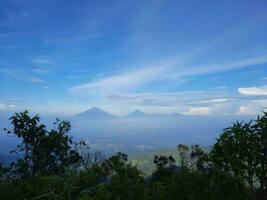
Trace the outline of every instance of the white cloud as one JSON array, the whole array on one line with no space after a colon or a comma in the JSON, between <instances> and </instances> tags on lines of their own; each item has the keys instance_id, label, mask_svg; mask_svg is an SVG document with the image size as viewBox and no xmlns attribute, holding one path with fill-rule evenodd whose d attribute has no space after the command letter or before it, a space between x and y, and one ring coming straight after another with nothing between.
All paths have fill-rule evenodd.
<instances>
[{"instance_id":1,"label":"white cloud","mask_svg":"<svg viewBox=\"0 0 267 200\"><path fill-rule=\"evenodd\" d=\"M249 87L245 88L238 88L238 92L243 95L259 96L266 95L267 95L267 87Z\"/></svg>"},{"instance_id":2,"label":"white cloud","mask_svg":"<svg viewBox=\"0 0 267 200\"><path fill-rule=\"evenodd\" d=\"M11 110L16 108L16 105L12 104L8 104L0 103L0 110Z\"/></svg>"},{"instance_id":3,"label":"white cloud","mask_svg":"<svg viewBox=\"0 0 267 200\"><path fill-rule=\"evenodd\" d=\"M161 66L154 66L156 67L151 67L140 69L133 71L108 77L100 79L87 83L76 86L70 89L70 91L79 94L91 95L92 93L90 92L111 93L116 92L127 91L131 89L152 81L158 80L164 78L160 75L162 74L164 77L165 72L163 72L167 69L165 69ZM166 68L169 66L165 66Z\"/></svg>"},{"instance_id":4,"label":"white cloud","mask_svg":"<svg viewBox=\"0 0 267 200\"><path fill-rule=\"evenodd\" d=\"M75 80L73 79L79 79L79 76L71 75L67 76L66 78L71 79Z\"/></svg>"},{"instance_id":5,"label":"white cloud","mask_svg":"<svg viewBox=\"0 0 267 200\"><path fill-rule=\"evenodd\" d=\"M6 105L1 103L0 104L0 109L5 109L6 107Z\"/></svg>"},{"instance_id":6,"label":"white cloud","mask_svg":"<svg viewBox=\"0 0 267 200\"><path fill-rule=\"evenodd\" d=\"M41 88L45 89L51 89L53 87L47 86L45 86Z\"/></svg>"},{"instance_id":7,"label":"white cloud","mask_svg":"<svg viewBox=\"0 0 267 200\"><path fill-rule=\"evenodd\" d=\"M37 68L30 69L32 70L30 71L40 74L44 74L49 73L49 70L47 68L39 67Z\"/></svg>"},{"instance_id":8,"label":"white cloud","mask_svg":"<svg viewBox=\"0 0 267 200\"><path fill-rule=\"evenodd\" d=\"M3 74L4 75L18 80L29 81L33 83L38 83L45 82L44 80L38 77L32 76L19 69L15 68L2 68L4 69L0 69L0 74Z\"/></svg>"},{"instance_id":9,"label":"white cloud","mask_svg":"<svg viewBox=\"0 0 267 200\"><path fill-rule=\"evenodd\" d=\"M244 104L241 104L241 105L238 109L236 113L236 114L243 115L257 115L262 113L262 112L267 110L267 99L252 99L254 100L243 101Z\"/></svg>"},{"instance_id":10,"label":"white cloud","mask_svg":"<svg viewBox=\"0 0 267 200\"><path fill-rule=\"evenodd\" d=\"M139 109L148 113L173 113L175 112L182 113L189 108L194 107L207 107L211 108L213 114L224 114L229 109L225 109L229 104L232 98L225 98L226 94L225 95L225 91L220 91L215 90L211 91L185 91L169 93L156 93L158 92L150 93L134 93L136 94L121 93L106 95L101 102L105 105L109 105L109 109L115 111L120 109L120 113L124 113L128 110L129 112L135 109Z\"/></svg>"},{"instance_id":11,"label":"white cloud","mask_svg":"<svg viewBox=\"0 0 267 200\"><path fill-rule=\"evenodd\" d=\"M16 108L16 105L12 104L8 105L9 108Z\"/></svg>"},{"instance_id":12,"label":"white cloud","mask_svg":"<svg viewBox=\"0 0 267 200\"><path fill-rule=\"evenodd\" d=\"M263 55L263 56L254 57L232 61L227 63L222 63L212 64L204 66L192 67L188 67L188 69L177 73L177 76L188 76L204 74L218 72L226 71L241 68L248 67L254 65L260 64L267 63L267 55Z\"/></svg>"},{"instance_id":13,"label":"white cloud","mask_svg":"<svg viewBox=\"0 0 267 200\"><path fill-rule=\"evenodd\" d=\"M33 60L32 58L32 63L35 64L50 64L54 62L52 61L47 59L39 58L34 58Z\"/></svg>"},{"instance_id":14,"label":"white cloud","mask_svg":"<svg viewBox=\"0 0 267 200\"><path fill-rule=\"evenodd\" d=\"M256 105L249 104L251 105L241 105L238 109L236 113L236 114L241 115L255 115L259 114L262 110Z\"/></svg>"},{"instance_id":15,"label":"white cloud","mask_svg":"<svg viewBox=\"0 0 267 200\"><path fill-rule=\"evenodd\" d=\"M187 110L189 111L184 112L184 114L189 115L206 115L210 114L211 110L209 107L192 107Z\"/></svg>"},{"instance_id":16,"label":"white cloud","mask_svg":"<svg viewBox=\"0 0 267 200\"><path fill-rule=\"evenodd\" d=\"M251 112L248 106L240 106L238 110L238 113L241 114L246 114L251 113Z\"/></svg>"},{"instance_id":17,"label":"white cloud","mask_svg":"<svg viewBox=\"0 0 267 200\"><path fill-rule=\"evenodd\" d=\"M184 58L175 59L171 60L139 69L117 74L100 79L94 80L83 84L77 85L71 88L70 87L70 91L76 95L84 95L90 96L94 93L105 93L124 92L128 92L132 90L140 87L146 84L153 82L157 82L169 80L170 81L176 82L177 79L183 79L192 76L197 75L217 72L229 70L246 67L267 62L267 56L266 56L252 57L254 58L244 59L238 60L227 63L222 63L205 66L195 67L183 67L180 62L183 61Z\"/></svg>"},{"instance_id":18,"label":"white cloud","mask_svg":"<svg viewBox=\"0 0 267 200\"><path fill-rule=\"evenodd\" d=\"M223 103L228 101L228 99L226 98L220 98L216 99L210 99L198 101L196 103L204 104L209 103Z\"/></svg>"},{"instance_id":19,"label":"white cloud","mask_svg":"<svg viewBox=\"0 0 267 200\"><path fill-rule=\"evenodd\" d=\"M33 83L41 83L46 82L44 80L37 77L28 77L28 80L32 82Z\"/></svg>"},{"instance_id":20,"label":"white cloud","mask_svg":"<svg viewBox=\"0 0 267 200\"><path fill-rule=\"evenodd\" d=\"M170 106L181 107L187 105L199 105L205 103L205 104L209 104L209 106L220 103L226 102L227 100L228 99L222 97L225 96L225 93L220 91L182 91L184 92L162 93L148 93L126 94L114 94L105 96L105 99L111 102L125 103L137 105L142 106L163 106L167 107ZM218 98L212 99L212 98L216 97Z\"/></svg>"},{"instance_id":21,"label":"white cloud","mask_svg":"<svg viewBox=\"0 0 267 200\"><path fill-rule=\"evenodd\" d=\"M252 102L257 104L263 107L267 107L267 99L258 99L256 100L252 100Z\"/></svg>"}]
</instances>

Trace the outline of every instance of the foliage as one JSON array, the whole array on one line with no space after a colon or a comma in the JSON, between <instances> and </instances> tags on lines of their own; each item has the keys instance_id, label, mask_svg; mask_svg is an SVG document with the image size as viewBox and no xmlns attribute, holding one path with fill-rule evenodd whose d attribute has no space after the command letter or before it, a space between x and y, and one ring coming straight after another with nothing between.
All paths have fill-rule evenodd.
<instances>
[{"instance_id":1,"label":"foliage","mask_svg":"<svg viewBox=\"0 0 267 200\"><path fill-rule=\"evenodd\" d=\"M75 148L78 153L79 153L80 159L80 165L82 169L89 169L94 166L96 166L98 165L104 161L104 156L100 153L102 152L97 152L91 153L90 148L90 146L84 141L80 141L75 143Z\"/></svg>"},{"instance_id":2,"label":"foliage","mask_svg":"<svg viewBox=\"0 0 267 200\"><path fill-rule=\"evenodd\" d=\"M249 185L250 193L250 198L255 199L258 195L262 200L267 199L267 113L263 113L263 117L258 117L257 120L246 123L242 122L238 122L234 123L231 127L225 129L223 133L219 139L218 139L209 155L210 160L214 167L219 168L226 174L229 176L233 176L242 179Z\"/></svg>"},{"instance_id":3,"label":"foliage","mask_svg":"<svg viewBox=\"0 0 267 200\"><path fill-rule=\"evenodd\" d=\"M17 137L21 139L21 144L18 145L16 149L11 152L22 154L22 158L11 164L11 168L10 172L14 178L23 178L32 177L37 174L48 175L59 174L64 173L65 168L78 162L80 157L77 151L72 148L72 138L68 134L71 128L70 122L65 121L61 121L57 119L52 130L48 131L44 125L39 123L40 119L38 115L31 117L27 111L20 113L15 113L10 119L13 126L13 130L8 130L7 133L16 135Z\"/></svg>"},{"instance_id":4,"label":"foliage","mask_svg":"<svg viewBox=\"0 0 267 200\"><path fill-rule=\"evenodd\" d=\"M198 145L188 146L180 143L177 148L179 159L171 155L155 155L153 160L155 167L151 176L147 177L132 163L128 161L128 156L122 152L105 159L100 153L91 154L89 146L84 141L74 142L68 134L71 127L69 122L56 120L53 129L48 131L44 125L40 123L40 119L37 115L31 118L26 110L22 113L17 113L10 119L14 130L6 132L15 134L22 141L15 152L22 153L23 157L15 162L8 170L0 165L0 198L7 200L25 199L38 200L123 200L167 200L246 200L265 200L267 187L267 113L251 122L237 122L226 128L209 151L205 151ZM179 160L179 166L175 161Z\"/></svg>"}]
</instances>

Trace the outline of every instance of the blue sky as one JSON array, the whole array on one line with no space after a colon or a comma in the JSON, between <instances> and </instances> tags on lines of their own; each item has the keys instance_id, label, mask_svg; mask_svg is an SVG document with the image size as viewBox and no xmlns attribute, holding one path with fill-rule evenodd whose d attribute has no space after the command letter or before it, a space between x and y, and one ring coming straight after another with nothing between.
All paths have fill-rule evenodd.
<instances>
[{"instance_id":1,"label":"blue sky","mask_svg":"<svg viewBox=\"0 0 267 200\"><path fill-rule=\"evenodd\" d=\"M27 109L33 112L74 114L94 106L98 106L116 114L124 114L137 108L149 113L162 113L177 112L190 115L225 114L253 114L258 113L267 107L267 4L265 0L260 1L242 0L209 1L141 0L132 1L120 0L109 1L69 0L1 0L0 8L0 110L11 111Z\"/></svg>"}]
</instances>

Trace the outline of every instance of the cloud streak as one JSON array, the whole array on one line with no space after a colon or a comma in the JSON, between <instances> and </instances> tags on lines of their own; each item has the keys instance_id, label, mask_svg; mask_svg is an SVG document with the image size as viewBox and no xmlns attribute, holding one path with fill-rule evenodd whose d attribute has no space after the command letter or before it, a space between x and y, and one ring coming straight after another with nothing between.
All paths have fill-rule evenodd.
<instances>
[{"instance_id":1,"label":"cloud streak","mask_svg":"<svg viewBox=\"0 0 267 200\"><path fill-rule=\"evenodd\" d=\"M151 65L150 67L142 68L124 73L119 74L92 81L84 84L77 85L69 89L71 92L80 95L91 95L90 91L99 93L103 93L126 92L152 82L157 82L169 80L169 81L205 74L225 71L248 67L260 64L267 63L267 55L263 55L265 56L254 57L247 59L243 59L237 60L227 63L211 64L213 65L194 67L179 67L180 63L182 59L172 60L167 61L160 64Z\"/></svg>"},{"instance_id":2,"label":"cloud streak","mask_svg":"<svg viewBox=\"0 0 267 200\"><path fill-rule=\"evenodd\" d=\"M135 109L139 109L147 112L158 113L156 112L168 113L173 112L193 114L193 110L189 112L190 108L209 107L213 114L226 112L223 110L224 106L231 102L233 98L227 97L230 96L224 93L226 92L218 91L213 91L188 91L168 93L148 93L126 94L117 94L109 95L105 96L104 102L108 105L115 107L132 108L128 111ZM210 112L205 114L210 114Z\"/></svg>"},{"instance_id":3,"label":"cloud streak","mask_svg":"<svg viewBox=\"0 0 267 200\"><path fill-rule=\"evenodd\" d=\"M28 77L28 80L33 83L41 83L46 82L42 79L37 77Z\"/></svg>"},{"instance_id":4,"label":"cloud streak","mask_svg":"<svg viewBox=\"0 0 267 200\"><path fill-rule=\"evenodd\" d=\"M238 88L238 92L243 95L254 96L266 96L267 94L267 87L265 86L263 87L252 87L242 88Z\"/></svg>"},{"instance_id":5,"label":"cloud streak","mask_svg":"<svg viewBox=\"0 0 267 200\"><path fill-rule=\"evenodd\" d=\"M12 110L16 108L16 105L14 104L5 104L0 102L0 110Z\"/></svg>"},{"instance_id":6,"label":"cloud streak","mask_svg":"<svg viewBox=\"0 0 267 200\"><path fill-rule=\"evenodd\" d=\"M26 81L33 83L43 83L46 81L36 76L32 76L29 74L22 71L18 69L14 69L4 68L2 69L0 69L0 74L2 74L2 75L10 77L14 79Z\"/></svg>"},{"instance_id":7,"label":"cloud streak","mask_svg":"<svg viewBox=\"0 0 267 200\"><path fill-rule=\"evenodd\" d=\"M210 114L211 110L209 107L191 107L193 108L189 108L188 111L184 112L184 114L189 115L206 115Z\"/></svg>"},{"instance_id":8,"label":"cloud streak","mask_svg":"<svg viewBox=\"0 0 267 200\"><path fill-rule=\"evenodd\" d=\"M116 92L127 91L130 89L135 88L144 84L148 83L152 81L163 79L165 77L159 76L165 74L165 69L161 66L156 66L154 67L150 67L120 74L100 79L87 83L72 87L70 90L71 92L86 95L91 95L91 92L96 92L106 94L104 93L112 92L110 93ZM169 66L165 65L167 69L167 67Z\"/></svg>"},{"instance_id":9,"label":"cloud streak","mask_svg":"<svg viewBox=\"0 0 267 200\"><path fill-rule=\"evenodd\" d=\"M35 64L50 64L55 63L51 60L40 58L34 58L33 60L32 58L32 63Z\"/></svg>"}]
</instances>

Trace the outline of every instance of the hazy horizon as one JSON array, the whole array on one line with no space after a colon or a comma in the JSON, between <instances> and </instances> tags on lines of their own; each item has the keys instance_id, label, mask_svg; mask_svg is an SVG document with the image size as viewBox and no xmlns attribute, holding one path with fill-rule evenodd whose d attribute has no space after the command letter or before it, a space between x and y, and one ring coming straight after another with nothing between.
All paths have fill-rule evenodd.
<instances>
[{"instance_id":1,"label":"hazy horizon","mask_svg":"<svg viewBox=\"0 0 267 200\"><path fill-rule=\"evenodd\" d=\"M256 116L250 115L216 115L179 115L157 114L148 114L141 112L136 114L133 112L123 116L117 116L100 109L101 108L94 108L84 112L71 116L45 115L38 113L41 119L40 123L45 124L48 129L53 128L53 123L58 116L62 120L66 120L70 121L72 128L69 135L76 141L83 140L89 144L92 151L101 151L109 154L120 151L127 152L144 152L159 149L175 149L178 143L189 144L198 144L202 146L208 146L213 144L226 127L230 126L234 122L239 121L255 119ZM14 149L19 140L15 137L11 135L0 134L0 154L8 154L10 150ZM0 113L1 129L6 128L11 128L9 118L13 113L6 114ZM34 112L29 114L33 116Z\"/></svg>"}]
</instances>

